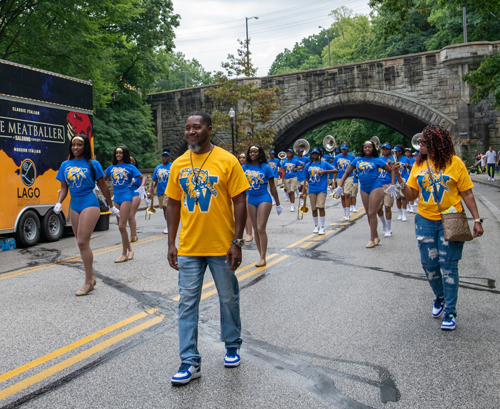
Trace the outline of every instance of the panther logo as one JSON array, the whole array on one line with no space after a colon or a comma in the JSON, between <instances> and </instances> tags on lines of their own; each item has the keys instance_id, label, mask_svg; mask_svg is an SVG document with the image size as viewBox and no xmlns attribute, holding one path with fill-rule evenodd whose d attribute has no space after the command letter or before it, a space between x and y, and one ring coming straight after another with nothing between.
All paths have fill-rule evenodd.
<instances>
[{"instance_id":1,"label":"panther logo","mask_svg":"<svg viewBox=\"0 0 500 409\"><path fill-rule=\"evenodd\" d=\"M124 168L119 167L115 167L112 174L113 182L114 185L124 185L128 180L129 179L129 175L128 171Z\"/></svg>"},{"instance_id":2,"label":"panther logo","mask_svg":"<svg viewBox=\"0 0 500 409\"><path fill-rule=\"evenodd\" d=\"M310 182L319 182L321 178L319 174L317 173L322 169L319 167L309 167L309 173L310 177L309 178Z\"/></svg>"},{"instance_id":3,"label":"panther logo","mask_svg":"<svg viewBox=\"0 0 500 409\"><path fill-rule=\"evenodd\" d=\"M66 181L68 185L69 188L80 188L83 180L84 179L86 178L85 174L87 173L88 169L87 169L74 166L67 168L65 171L66 177Z\"/></svg>"},{"instance_id":4,"label":"panther logo","mask_svg":"<svg viewBox=\"0 0 500 409\"><path fill-rule=\"evenodd\" d=\"M201 170L198 168L193 169L189 168L185 168L180 171L179 181L184 192L184 205L188 210L190 212L194 212L196 207L198 206L201 212L209 212L212 199L218 196L218 192L215 186L218 182L218 176L210 176L208 170Z\"/></svg>"},{"instance_id":5,"label":"panther logo","mask_svg":"<svg viewBox=\"0 0 500 409\"><path fill-rule=\"evenodd\" d=\"M285 164L286 172L287 173L293 173L293 169L295 168L295 164L291 163L287 163Z\"/></svg>"},{"instance_id":6,"label":"panther logo","mask_svg":"<svg viewBox=\"0 0 500 409\"><path fill-rule=\"evenodd\" d=\"M339 158L337 162L337 166L339 167L339 170L343 170L343 171L347 170L348 166L349 166L350 162L349 160L343 158Z\"/></svg>"},{"instance_id":7,"label":"panther logo","mask_svg":"<svg viewBox=\"0 0 500 409\"><path fill-rule=\"evenodd\" d=\"M365 161L359 161L357 165L358 172L358 176L367 174L369 171L373 169L373 165L369 162Z\"/></svg>"},{"instance_id":8,"label":"panther logo","mask_svg":"<svg viewBox=\"0 0 500 409\"><path fill-rule=\"evenodd\" d=\"M432 170L432 180L427 169L423 169L417 177L418 184L421 188L421 194L425 202L428 203L431 198L435 201L433 190L433 184L435 193L441 204L445 193L449 191L449 187L447 183L451 178L450 176L446 175L441 171Z\"/></svg>"},{"instance_id":9,"label":"panther logo","mask_svg":"<svg viewBox=\"0 0 500 409\"><path fill-rule=\"evenodd\" d=\"M247 170L245 173L252 190L256 190L259 189L260 185L264 184L264 175L261 173L257 171L251 170Z\"/></svg>"},{"instance_id":10,"label":"panther logo","mask_svg":"<svg viewBox=\"0 0 500 409\"><path fill-rule=\"evenodd\" d=\"M169 174L170 173L169 170L165 169L159 169L157 174L158 182L160 183L164 183L168 182Z\"/></svg>"}]
</instances>

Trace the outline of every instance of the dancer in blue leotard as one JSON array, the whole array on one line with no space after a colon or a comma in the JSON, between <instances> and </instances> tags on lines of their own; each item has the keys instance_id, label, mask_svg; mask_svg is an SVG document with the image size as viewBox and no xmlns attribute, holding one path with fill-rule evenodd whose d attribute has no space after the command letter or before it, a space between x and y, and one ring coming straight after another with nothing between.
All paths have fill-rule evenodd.
<instances>
[{"instance_id":1,"label":"dancer in blue leotard","mask_svg":"<svg viewBox=\"0 0 500 409\"><path fill-rule=\"evenodd\" d=\"M130 231L130 236L129 240L131 243L138 240L137 229L136 214L141 202L141 198L138 190L142 183L142 179L138 178L134 178L133 182L130 187L133 199L130 213L128 220ZM130 159L132 165L138 168L137 162L135 158L131 156Z\"/></svg>"},{"instance_id":2,"label":"dancer in blue leotard","mask_svg":"<svg viewBox=\"0 0 500 409\"><path fill-rule=\"evenodd\" d=\"M367 141L362 145L362 150L359 157L357 157L351 162L338 185L338 188L334 191L337 197L341 195L343 191L343 185L347 177L356 169L358 173L362 201L368 218L368 222L370 226L370 240L366 247L372 248L379 244L380 240L377 230L377 210L384 194L381 182L379 178L379 169L382 168L391 174L391 184L387 191L391 192L391 195L396 196L396 189L394 185L395 176L390 166L385 161L380 158L377 149L372 141Z\"/></svg>"},{"instance_id":3,"label":"dancer in blue leotard","mask_svg":"<svg viewBox=\"0 0 500 409\"><path fill-rule=\"evenodd\" d=\"M130 163L130 154L129 149L125 146L119 146L114 151L112 159L113 164L106 169L105 174L105 179L112 179L114 190L114 196L113 200L116 206L120 211L121 217L117 217L119 229L122 239L122 254L119 258L115 260L115 263L120 263L128 260L132 260L134 256L129 240L126 228L128 219L131 211L133 196L130 186L133 184L133 180L137 178L141 179L141 185L137 190L142 198L147 197L144 188L146 178L141 174L137 168Z\"/></svg>"},{"instance_id":4,"label":"dancer in blue leotard","mask_svg":"<svg viewBox=\"0 0 500 409\"><path fill-rule=\"evenodd\" d=\"M248 212L251 219L255 234L255 242L261 259L254 266L261 267L266 265L266 258L268 239L266 229L267 223L272 207L271 196L268 190L268 185L276 203L276 209L279 216L282 210L274 182L274 173L269 165L264 151L262 147L258 145L252 145L247 152L248 163L242 166L251 188L248 190L247 203Z\"/></svg>"},{"instance_id":5,"label":"dancer in blue leotard","mask_svg":"<svg viewBox=\"0 0 500 409\"><path fill-rule=\"evenodd\" d=\"M63 162L56 177L61 183L58 201L54 208L56 215L61 212L62 204L69 191L71 196L70 213L69 217L71 221L73 231L77 240L85 271L85 284L76 292L76 296L84 296L93 290L96 282L93 272L93 255L90 245L90 238L100 215L100 206L94 191L96 181L109 205L112 203L108 187L104 181L104 175L100 163L92 159L91 143L86 135L81 134L73 137L69 150L69 160ZM119 210L113 207L109 210L119 215Z\"/></svg>"}]
</instances>

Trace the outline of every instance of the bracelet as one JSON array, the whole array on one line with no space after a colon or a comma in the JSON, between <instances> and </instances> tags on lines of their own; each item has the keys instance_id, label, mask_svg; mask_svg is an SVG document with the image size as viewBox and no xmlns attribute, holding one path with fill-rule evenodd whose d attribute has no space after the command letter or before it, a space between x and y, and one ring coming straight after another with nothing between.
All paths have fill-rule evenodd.
<instances>
[{"instance_id":1,"label":"bracelet","mask_svg":"<svg viewBox=\"0 0 500 409\"><path fill-rule=\"evenodd\" d=\"M479 218L480 219L474 219L474 222L477 223L481 223L482 224L483 223L483 219Z\"/></svg>"}]
</instances>

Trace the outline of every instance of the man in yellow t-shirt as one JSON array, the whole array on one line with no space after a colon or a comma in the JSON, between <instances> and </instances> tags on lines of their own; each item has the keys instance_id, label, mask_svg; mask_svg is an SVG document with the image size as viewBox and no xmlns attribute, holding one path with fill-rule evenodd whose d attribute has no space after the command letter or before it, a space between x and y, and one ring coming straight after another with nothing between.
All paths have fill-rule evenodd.
<instances>
[{"instance_id":1,"label":"man in yellow t-shirt","mask_svg":"<svg viewBox=\"0 0 500 409\"><path fill-rule=\"evenodd\" d=\"M209 114L197 111L188 116L185 127L185 136L189 150L173 162L165 195L169 197L167 208L168 240L168 260L171 267L179 271L179 291L180 295L178 321L179 327L179 349L181 364L177 373L171 379L172 385L184 385L201 376L201 357L197 348L198 320L204 273L209 265L217 289L220 302L221 330L221 340L225 342L226 352L224 363L225 367L235 367L240 365L238 350L242 342L239 303L239 288L235 273L242 260L243 232L246 219L246 191L250 186L236 157L211 143L212 120ZM179 250L175 242L180 221L182 226L179 237Z\"/></svg>"}]
</instances>

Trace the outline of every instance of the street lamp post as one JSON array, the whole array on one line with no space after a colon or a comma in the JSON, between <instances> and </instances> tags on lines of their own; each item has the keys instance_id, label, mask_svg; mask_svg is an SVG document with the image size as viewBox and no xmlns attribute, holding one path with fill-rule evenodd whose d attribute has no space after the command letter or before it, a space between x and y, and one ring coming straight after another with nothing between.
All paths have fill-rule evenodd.
<instances>
[{"instance_id":1,"label":"street lamp post","mask_svg":"<svg viewBox=\"0 0 500 409\"><path fill-rule=\"evenodd\" d=\"M235 149L234 130L234 124L235 112L233 108L231 108L229 112L231 127L232 145L232 150L233 156L235 153Z\"/></svg>"},{"instance_id":2,"label":"street lamp post","mask_svg":"<svg viewBox=\"0 0 500 409\"><path fill-rule=\"evenodd\" d=\"M257 16L254 16L250 17L246 17L246 39L247 57L247 70L249 66L249 45L248 28L248 20L253 19L259 19L259 17Z\"/></svg>"},{"instance_id":3,"label":"street lamp post","mask_svg":"<svg viewBox=\"0 0 500 409\"><path fill-rule=\"evenodd\" d=\"M331 66L331 62L330 45L330 41L329 30L328 30L321 26L317 26L321 29L322 29L326 30L328 41L328 56L329 66Z\"/></svg>"}]
</instances>

